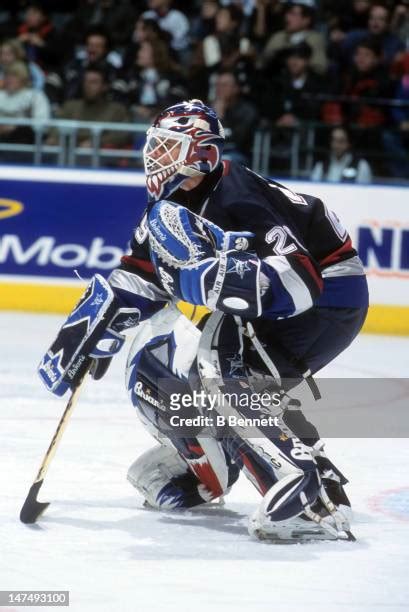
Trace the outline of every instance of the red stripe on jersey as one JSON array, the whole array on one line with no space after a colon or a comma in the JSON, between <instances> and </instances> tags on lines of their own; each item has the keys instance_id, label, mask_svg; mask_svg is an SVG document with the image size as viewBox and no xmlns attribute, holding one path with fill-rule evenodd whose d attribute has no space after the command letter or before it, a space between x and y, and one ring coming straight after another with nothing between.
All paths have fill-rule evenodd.
<instances>
[{"instance_id":1,"label":"red stripe on jersey","mask_svg":"<svg viewBox=\"0 0 409 612\"><path fill-rule=\"evenodd\" d=\"M294 256L297 260L307 271L312 279L316 284L321 293L323 289L323 281L318 271L317 271L310 258L304 255L300 254L295 254Z\"/></svg>"},{"instance_id":2,"label":"red stripe on jersey","mask_svg":"<svg viewBox=\"0 0 409 612\"><path fill-rule=\"evenodd\" d=\"M149 261L144 260L136 258L129 256L124 256L120 259L122 263L138 268L146 272L150 273L154 273L155 271L153 264Z\"/></svg>"},{"instance_id":3,"label":"red stripe on jersey","mask_svg":"<svg viewBox=\"0 0 409 612\"><path fill-rule=\"evenodd\" d=\"M223 160L222 164L223 166L223 176L227 176L230 172L230 160Z\"/></svg>"},{"instance_id":4,"label":"red stripe on jersey","mask_svg":"<svg viewBox=\"0 0 409 612\"><path fill-rule=\"evenodd\" d=\"M348 252L353 250L351 238L348 237L347 241L338 249L323 259L319 261L321 267L324 266L335 263L344 255Z\"/></svg>"}]
</instances>

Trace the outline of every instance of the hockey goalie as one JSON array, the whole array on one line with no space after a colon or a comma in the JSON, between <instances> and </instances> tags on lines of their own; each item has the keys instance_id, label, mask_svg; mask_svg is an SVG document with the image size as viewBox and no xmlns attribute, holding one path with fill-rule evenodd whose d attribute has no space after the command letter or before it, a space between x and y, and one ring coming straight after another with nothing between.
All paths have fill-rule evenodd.
<instances>
[{"instance_id":1,"label":"hockey goalie","mask_svg":"<svg viewBox=\"0 0 409 612\"><path fill-rule=\"evenodd\" d=\"M224 130L214 111L197 99L175 105L160 113L147 133L144 155L148 201L146 211L132 238L131 249L107 280L95 275L40 364L39 372L48 389L59 396L74 387L87 369L96 380L103 376L114 354L122 348L125 331L133 327L135 336L127 362L127 386L132 405L157 442L130 466L127 480L143 495L146 504L155 509L188 509L225 496L242 472L260 492L260 503L248 521L251 536L274 541L293 541L321 539L348 539L350 532L350 504L343 487L348 481L325 454L321 437L288 392L303 381L317 398L320 393L312 376L342 352L360 332L368 309L368 290L363 268L348 234L334 213L317 197L295 193L235 162L223 160ZM194 392L202 401L183 404L183 417L194 419L208 415L210 397L214 413L224 420L226 427L174 427L175 397L191 397ZM273 424L248 427L239 424L257 415L249 403L213 399L235 394L243 398L260 391L282 401L263 404L261 417L276 416Z\"/></svg>"}]
</instances>

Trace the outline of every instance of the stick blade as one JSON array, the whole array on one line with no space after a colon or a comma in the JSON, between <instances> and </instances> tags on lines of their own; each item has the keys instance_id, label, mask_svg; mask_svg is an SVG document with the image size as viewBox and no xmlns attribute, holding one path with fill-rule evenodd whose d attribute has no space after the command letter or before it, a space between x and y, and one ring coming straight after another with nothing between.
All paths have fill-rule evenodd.
<instances>
[{"instance_id":1,"label":"stick blade","mask_svg":"<svg viewBox=\"0 0 409 612\"><path fill-rule=\"evenodd\" d=\"M35 482L31 487L21 510L20 515L20 520L25 524L31 524L35 523L38 518L46 509L50 504L47 502L38 502L37 497L38 493L43 483L42 479Z\"/></svg>"},{"instance_id":2,"label":"stick blade","mask_svg":"<svg viewBox=\"0 0 409 612\"><path fill-rule=\"evenodd\" d=\"M346 541L352 542L356 542L357 540L353 533L350 531L345 531L345 532L347 536Z\"/></svg>"}]
</instances>

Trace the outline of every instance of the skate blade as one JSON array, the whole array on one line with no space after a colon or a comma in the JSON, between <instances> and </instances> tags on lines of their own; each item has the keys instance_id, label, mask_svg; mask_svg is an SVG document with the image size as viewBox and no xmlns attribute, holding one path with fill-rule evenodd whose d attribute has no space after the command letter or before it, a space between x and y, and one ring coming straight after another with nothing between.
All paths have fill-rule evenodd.
<instances>
[{"instance_id":1,"label":"skate blade","mask_svg":"<svg viewBox=\"0 0 409 612\"><path fill-rule=\"evenodd\" d=\"M214 514L218 512L237 514L233 511L231 511L226 508L226 504L222 498L217 498L219 499L215 500L187 508L186 507L158 506L152 506L148 500L144 500L142 508L144 510L152 511L157 512L185 512L199 513L205 511Z\"/></svg>"},{"instance_id":2,"label":"skate blade","mask_svg":"<svg viewBox=\"0 0 409 612\"><path fill-rule=\"evenodd\" d=\"M286 544L311 543L317 541L329 541L333 542L338 541L342 541L355 542L356 540L355 536L349 531L342 533L337 537L332 535L324 531L310 530L300 530L294 529L289 537L280 536L278 532L267 532L260 530L254 530L253 535L260 541L261 541L279 545Z\"/></svg>"}]
</instances>

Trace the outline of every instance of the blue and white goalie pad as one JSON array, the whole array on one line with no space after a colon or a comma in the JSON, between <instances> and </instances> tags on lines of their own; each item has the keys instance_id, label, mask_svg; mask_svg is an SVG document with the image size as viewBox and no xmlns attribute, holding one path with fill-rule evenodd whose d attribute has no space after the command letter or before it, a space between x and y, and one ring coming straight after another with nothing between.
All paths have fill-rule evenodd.
<instances>
[{"instance_id":1,"label":"blue and white goalie pad","mask_svg":"<svg viewBox=\"0 0 409 612\"><path fill-rule=\"evenodd\" d=\"M176 297L195 305L203 305L212 310L218 310L251 318L260 316L262 310L261 299L260 259L249 251L253 234L249 232L225 232L219 227L185 208L166 201L160 201L153 206L148 216L148 227L151 256L157 275L166 291Z\"/></svg>"},{"instance_id":2,"label":"blue and white goalie pad","mask_svg":"<svg viewBox=\"0 0 409 612\"><path fill-rule=\"evenodd\" d=\"M44 356L38 368L39 374L47 389L56 395L62 396L68 388L74 388L89 366L93 358L110 357L120 349L124 341L124 336L118 333L117 328L113 323L118 316L119 310L119 305L111 287L102 276L97 274L91 281L80 300L68 317L54 341ZM129 312L120 314L129 318Z\"/></svg>"}]
</instances>

